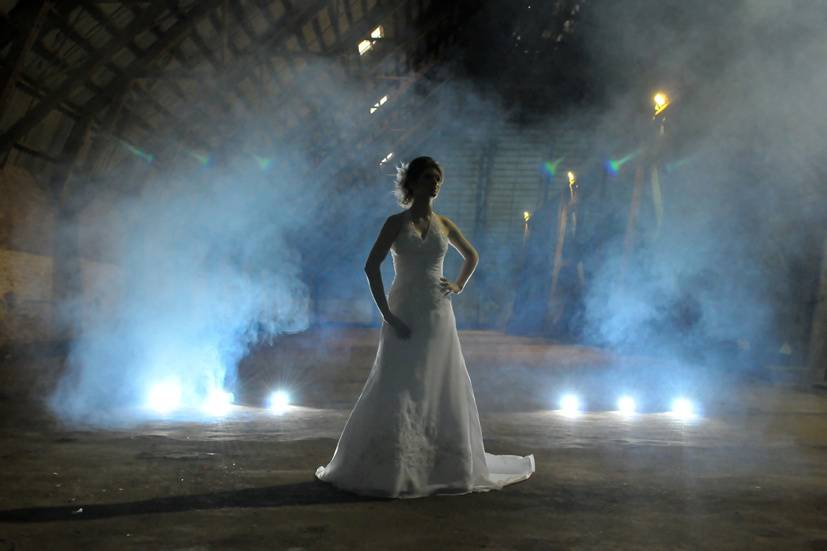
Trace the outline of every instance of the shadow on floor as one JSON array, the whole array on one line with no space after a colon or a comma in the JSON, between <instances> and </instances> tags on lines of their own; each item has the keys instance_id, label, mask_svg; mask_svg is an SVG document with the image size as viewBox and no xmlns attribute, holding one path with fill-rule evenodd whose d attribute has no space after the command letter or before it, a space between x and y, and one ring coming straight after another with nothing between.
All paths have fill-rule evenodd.
<instances>
[{"instance_id":1,"label":"shadow on floor","mask_svg":"<svg viewBox=\"0 0 827 551\"><path fill-rule=\"evenodd\" d=\"M371 498L343 492L327 484L315 480L306 482L261 488L254 488L195 495L164 497L132 502L94 505L78 504L70 506L22 508L0 511L0 523L14 523L93 520L141 514L153 514L227 508L251 508L344 503L384 500L381 498Z\"/></svg>"}]
</instances>

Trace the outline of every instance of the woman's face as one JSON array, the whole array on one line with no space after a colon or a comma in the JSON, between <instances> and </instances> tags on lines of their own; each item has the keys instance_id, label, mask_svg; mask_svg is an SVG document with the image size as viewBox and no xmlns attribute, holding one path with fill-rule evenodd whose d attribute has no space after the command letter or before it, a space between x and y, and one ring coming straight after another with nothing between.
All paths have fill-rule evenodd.
<instances>
[{"instance_id":1,"label":"woman's face","mask_svg":"<svg viewBox=\"0 0 827 551\"><path fill-rule=\"evenodd\" d=\"M440 171L437 167L428 167L424 172L420 174L412 187L414 196L426 196L434 199L438 194L442 181L442 175Z\"/></svg>"}]
</instances>

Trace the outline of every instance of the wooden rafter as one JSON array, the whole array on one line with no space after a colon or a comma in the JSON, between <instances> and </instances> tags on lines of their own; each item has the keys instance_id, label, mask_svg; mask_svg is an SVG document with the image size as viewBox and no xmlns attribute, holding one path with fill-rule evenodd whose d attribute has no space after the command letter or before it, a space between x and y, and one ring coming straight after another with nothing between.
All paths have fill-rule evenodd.
<instances>
[{"instance_id":1,"label":"wooden rafter","mask_svg":"<svg viewBox=\"0 0 827 551\"><path fill-rule=\"evenodd\" d=\"M52 5L52 1L42 0L35 0L27 6L29 10L28 16L23 23L28 31L25 36L19 37L13 44L8 58L8 66L2 73L0 80L0 110L9 105L9 99L15 87L21 72L24 60L39 36L46 16Z\"/></svg>"},{"instance_id":2,"label":"wooden rafter","mask_svg":"<svg viewBox=\"0 0 827 551\"><path fill-rule=\"evenodd\" d=\"M218 4L221 0L205 0L196 5L188 14L187 18L178 21L161 37L150 47L145 51L143 56L137 59L127 67L122 75L114 79L103 92L88 102L84 107L84 113L95 113L105 106L114 98L119 96L125 88L129 86L134 79L145 71L163 55L180 42L194 27L201 19L209 14Z\"/></svg>"},{"instance_id":3,"label":"wooden rafter","mask_svg":"<svg viewBox=\"0 0 827 551\"><path fill-rule=\"evenodd\" d=\"M226 90L229 86L237 83L245 77L247 72L254 66L261 55L269 51L275 46L286 43L293 34L296 28L300 28L316 16L326 3L324 0L314 0L296 11L290 12L279 20L279 25L263 36L258 37L257 41L247 50L237 52L237 58L227 70L214 75L211 82L207 80L202 81L198 84L206 91L206 95L213 93L220 95L222 90ZM238 115L231 112L225 112L222 117L220 114L215 122L220 123ZM252 121L256 114L253 109L249 114Z\"/></svg>"},{"instance_id":4,"label":"wooden rafter","mask_svg":"<svg viewBox=\"0 0 827 551\"><path fill-rule=\"evenodd\" d=\"M355 44L358 38L366 34L375 26L375 22L389 16L397 7L386 2L378 5L373 11L363 14L363 19L350 27L346 33L337 36L337 44L330 47L325 46L318 23L318 12L301 25L292 27L303 51L298 52L287 50L286 44L288 36L282 42L282 50L269 49L266 53L271 58L275 53L283 52L285 60L292 65L297 75L302 72L302 68L294 62L299 58L304 57L317 59L338 56L350 48L346 45L351 43ZM301 94L292 93L299 80L294 78L293 82L284 83L282 96L294 101L301 101L310 112L310 117L318 121L314 128L318 131L331 121L322 120L320 111L312 102L308 102ZM320 51L311 51L307 38L302 31L303 25L310 23L320 45ZM330 100L329 95L336 93L332 90L325 90L323 86L317 89L323 102ZM329 9L330 5L325 5L320 9ZM266 18L271 19L268 13L264 12ZM236 139L233 135L227 139ZM281 111L287 113L286 108Z\"/></svg>"},{"instance_id":5,"label":"wooden rafter","mask_svg":"<svg viewBox=\"0 0 827 551\"><path fill-rule=\"evenodd\" d=\"M186 124L167 108L161 104L141 86L137 85L133 88L143 103L152 108L169 122L176 134L193 144L203 146L204 142L195 134L186 130ZM79 34L61 20L53 16L57 20L52 23L64 33L67 37L88 53L91 57L94 53L94 48L88 40ZM103 66L117 76L123 77L126 73L123 68L110 61ZM126 46L133 52L138 52L138 57L142 57L144 53L134 43L130 43ZM94 91L98 94L103 93L101 88L94 86ZM100 14L96 14L92 16L101 23ZM187 99L182 95L180 99ZM91 7L98 10L97 6Z\"/></svg>"},{"instance_id":6,"label":"wooden rafter","mask_svg":"<svg viewBox=\"0 0 827 551\"><path fill-rule=\"evenodd\" d=\"M122 32L116 27L111 21L109 17L97 4L88 0L79 0L80 6L100 25L112 36L116 36ZM136 57L140 57L143 53L143 49L136 44L134 40L130 40L125 47Z\"/></svg>"},{"instance_id":7,"label":"wooden rafter","mask_svg":"<svg viewBox=\"0 0 827 551\"><path fill-rule=\"evenodd\" d=\"M68 99L75 90L91 77L96 70L110 60L121 49L136 36L144 31L149 22L157 16L157 12L148 6L126 28L121 35L111 38L104 47L100 48L95 55L69 74L59 87L48 97L41 101L8 129L0 138L0 154L6 152L12 145L32 128L39 123L64 100Z\"/></svg>"}]
</instances>

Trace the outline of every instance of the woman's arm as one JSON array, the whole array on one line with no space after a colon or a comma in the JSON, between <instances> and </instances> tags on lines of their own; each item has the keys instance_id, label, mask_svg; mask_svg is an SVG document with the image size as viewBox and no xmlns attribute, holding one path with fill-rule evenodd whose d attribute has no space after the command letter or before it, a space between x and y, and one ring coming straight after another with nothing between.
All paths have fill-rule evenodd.
<instances>
[{"instance_id":1,"label":"woman's arm","mask_svg":"<svg viewBox=\"0 0 827 551\"><path fill-rule=\"evenodd\" d=\"M393 327L400 338L407 338L410 334L410 329L400 320L394 316L390 310L385 293L380 268L401 228L402 217L398 215L392 215L385 222L369 254L364 268L373 298L385 321Z\"/></svg>"},{"instance_id":2,"label":"woman's arm","mask_svg":"<svg viewBox=\"0 0 827 551\"><path fill-rule=\"evenodd\" d=\"M477 266L479 261L479 254L473 246L463 235L457 226L447 217L441 216L442 221L448 230L448 237L450 244L463 256L464 261L459 274L455 282L451 283L444 279L443 288L448 292L460 293L473 273Z\"/></svg>"}]
</instances>

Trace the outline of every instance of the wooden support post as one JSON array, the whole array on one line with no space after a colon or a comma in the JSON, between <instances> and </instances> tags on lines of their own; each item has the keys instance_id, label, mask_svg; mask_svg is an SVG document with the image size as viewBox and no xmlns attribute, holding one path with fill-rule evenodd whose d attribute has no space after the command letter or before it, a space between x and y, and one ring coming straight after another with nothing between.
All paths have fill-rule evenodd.
<instances>
[{"instance_id":1,"label":"wooden support post","mask_svg":"<svg viewBox=\"0 0 827 551\"><path fill-rule=\"evenodd\" d=\"M492 172L494 159L499 145L495 136L491 135L492 127L488 125L489 139L480 152L476 194L475 216L472 237L477 243L477 247L484 259L488 247L485 237L485 232L487 224L487 214L489 202L489 195L492 184ZM484 269L477 271L477 284L472 288L480 290L474 295L476 299L476 325L483 325L483 315L482 302L479 297L485 292L486 278Z\"/></svg>"},{"instance_id":2,"label":"wooden support post","mask_svg":"<svg viewBox=\"0 0 827 551\"><path fill-rule=\"evenodd\" d=\"M3 74L0 83L0 116L5 115L5 110L9 109L11 104L10 100L23 66L24 60L39 36L47 14L52 6L52 1L37 0L31 3L29 17L26 18L28 22L26 35L18 38L11 47L11 51L6 58L7 69Z\"/></svg>"},{"instance_id":3,"label":"wooden support post","mask_svg":"<svg viewBox=\"0 0 827 551\"><path fill-rule=\"evenodd\" d=\"M625 285L625 280L626 274L634 246L638 212L640 203L640 197L643 190L644 172L643 165L639 162L636 168L634 180L634 186L627 220L619 278L618 283L621 287Z\"/></svg>"},{"instance_id":4,"label":"wooden support post","mask_svg":"<svg viewBox=\"0 0 827 551\"><path fill-rule=\"evenodd\" d=\"M816 302L812 320L808 356L808 366L811 379L816 384L820 386L827 386L827 236L823 241L821 257L822 258L819 283L815 298Z\"/></svg>"},{"instance_id":5,"label":"wooden support post","mask_svg":"<svg viewBox=\"0 0 827 551\"><path fill-rule=\"evenodd\" d=\"M563 253L568 223L569 213L569 205L562 199L561 204L558 210L558 220L557 237L555 247L552 270L552 279L549 294L549 311L551 312L555 303L558 281L563 262Z\"/></svg>"},{"instance_id":6,"label":"wooden support post","mask_svg":"<svg viewBox=\"0 0 827 551\"><path fill-rule=\"evenodd\" d=\"M124 102L129 93L129 88L128 86L110 106L105 116L101 122L99 129L91 139L87 152L84 157L81 171L84 175L88 176L87 180L91 180L95 176L104 169L107 161L104 150L109 150L113 141L112 137L117 122L122 118ZM85 195L87 190L83 190Z\"/></svg>"},{"instance_id":7,"label":"wooden support post","mask_svg":"<svg viewBox=\"0 0 827 551\"><path fill-rule=\"evenodd\" d=\"M663 221L663 206L662 189L660 181L658 166L656 165L651 168L651 184L652 198L655 216L655 228L654 232L655 236L659 235Z\"/></svg>"},{"instance_id":8,"label":"wooden support post","mask_svg":"<svg viewBox=\"0 0 827 551\"><path fill-rule=\"evenodd\" d=\"M59 321L59 334L65 338L72 338L72 324L68 324L69 318L76 319L80 316L77 304L72 302L83 292L82 267L80 256L80 241L78 215L81 206L72 195L71 182L76 169L83 164L89 147L92 117L86 117L76 123L63 148L61 164L52 180L51 188L56 197L57 209L57 221L54 241L53 264L53 303L61 314ZM66 309L71 303L71 311Z\"/></svg>"},{"instance_id":9,"label":"wooden support post","mask_svg":"<svg viewBox=\"0 0 827 551\"><path fill-rule=\"evenodd\" d=\"M222 12L223 21L222 22L222 58L221 60L222 68L226 68L229 58L229 40L228 36L229 28L228 30L229 16L229 0L224 0Z\"/></svg>"}]
</instances>

